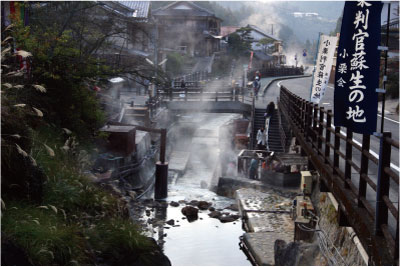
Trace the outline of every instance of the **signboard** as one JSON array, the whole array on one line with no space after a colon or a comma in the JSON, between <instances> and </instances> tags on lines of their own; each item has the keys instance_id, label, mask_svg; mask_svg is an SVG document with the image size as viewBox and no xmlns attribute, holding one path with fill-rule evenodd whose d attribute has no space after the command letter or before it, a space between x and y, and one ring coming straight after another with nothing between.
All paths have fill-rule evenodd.
<instances>
[{"instance_id":1,"label":"signboard","mask_svg":"<svg viewBox=\"0 0 400 267\"><path fill-rule=\"evenodd\" d=\"M334 117L335 125L340 126L344 126L356 133L371 134L376 131L378 97L376 90L379 86L379 76L380 54L378 47L380 45L381 15L382 4L380 1L372 2L359 1L355 2L346 1L345 4L339 45L337 55L335 78L334 105Z\"/></svg>"},{"instance_id":2,"label":"signboard","mask_svg":"<svg viewBox=\"0 0 400 267\"><path fill-rule=\"evenodd\" d=\"M333 58L337 42L337 36L331 36L321 35L320 39L315 71L314 73L311 96L311 102L318 104L323 97L325 93L326 88L329 81L330 73L332 68Z\"/></svg>"}]
</instances>

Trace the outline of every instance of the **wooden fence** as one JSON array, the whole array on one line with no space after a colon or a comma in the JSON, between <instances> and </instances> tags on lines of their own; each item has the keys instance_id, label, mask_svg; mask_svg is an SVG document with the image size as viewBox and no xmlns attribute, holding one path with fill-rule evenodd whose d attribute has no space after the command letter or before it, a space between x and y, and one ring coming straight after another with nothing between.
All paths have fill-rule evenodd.
<instances>
[{"instance_id":1,"label":"wooden fence","mask_svg":"<svg viewBox=\"0 0 400 267\"><path fill-rule=\"evenodd\" d=\"M398 263L399 249L399 220L398 197L399 173L391 167L391 150L398 151L399 142L392 139L390 132L384 132L381 141L382 152L380 160L370 153L370 135L363 135L361 145L353 140L353 133L349 130L344 134L340 127L332 125L333 115L331 110L326 110L293 94L285 87L281 86L279 107L289 123L297 140L302 148L302 152L307 155L313 168L317 169L321 177L322 185L321 190L325 190L332 192L339 202L339 225L350 226L354 228L369 256L370 265L393 265ZM377 173L371 173L374 167Z\"/></svg>"}]
</instances>

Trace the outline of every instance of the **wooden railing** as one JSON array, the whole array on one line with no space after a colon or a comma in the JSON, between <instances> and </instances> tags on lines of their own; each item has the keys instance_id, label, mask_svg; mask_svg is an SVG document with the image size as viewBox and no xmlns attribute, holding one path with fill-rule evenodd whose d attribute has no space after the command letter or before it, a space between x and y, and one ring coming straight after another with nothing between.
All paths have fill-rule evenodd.
<instances>
[{"instance_id":1,"label":"wooden railing","mask_svg":"<svg viewBox=\"0 0 400 267\"><path fill-rule=\"evenodd\" d=\"M324 108L302 99L281 85L279 106L290 125L297 140L301 145L303 153L307 154L311 164L319 173L326 190L331 191L338 200L339 204L339 225L350 226L354 228L369 256L370 265L392 265L398 263L399 249L399 220L398 197L399 175L398 171L391 167L391 150L398 151L399 142L392 139L390 132L385 132L381 138L381 158L379 159L370 152L370 135L363 135L361 145L353 140L353 133L347 129L346 133L342 132L340 127L332 125L333 115L331 110L326 111ZM377 175L369 171L373 168L377 169Z\"/></svg>"}]
</instances>

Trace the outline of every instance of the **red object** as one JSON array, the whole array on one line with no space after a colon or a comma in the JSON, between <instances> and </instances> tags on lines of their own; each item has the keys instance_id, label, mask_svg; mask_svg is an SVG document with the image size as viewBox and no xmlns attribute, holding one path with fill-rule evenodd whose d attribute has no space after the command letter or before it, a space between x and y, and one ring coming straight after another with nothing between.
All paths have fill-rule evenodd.
<instances>
[{"instance_id":1,"label":"red object","mask_svg":"<svg viewBox=\"0 0 400 267\"><path fill-rule=\"evenodd\" d=\"M94 85L93 90L97 92L101 91L100 87L96 86L95 87Z\"/></svg>"},{"instance_id":2,"label":"red object","mask_svg":"<svg viewBox=\"0 0 400 267\"><path fill-rule=\"evenodd\" d=\"M255 52L251 51L249 65L248 64L248 69L249 71L252 67L252 65L253 53Z\"/></svg>"},{"instance_id":3,"label":"red object","mask_svg":"<svg viewBox=\"0 0 400 267\"><path fill-rule=\"evenodd\" d=\"M14 1L10 1L10 14L15 14L15 5Z\"/></svg>"}]
</instances>

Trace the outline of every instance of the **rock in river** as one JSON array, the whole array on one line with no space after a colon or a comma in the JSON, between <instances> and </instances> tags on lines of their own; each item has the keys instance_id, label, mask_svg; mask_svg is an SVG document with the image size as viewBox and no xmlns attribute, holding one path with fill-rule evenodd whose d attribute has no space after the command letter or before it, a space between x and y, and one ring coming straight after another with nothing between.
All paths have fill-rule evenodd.
<instances>
[{"instance_id":1,"label":"rock in river","mask_svg":"<svg viewBox=\"0 0 400 267\"><path fill-rule=\"evenodd\" d=\"M174 219L171 219L165 222L170 225L174 225L175 223Z\"/></svg>"},{"instance_id":2,"label":"rock in river","mask_svg":"<svg viewBox=\"0 0 400 267\"><path fill-rule=\"evenodd\" d=\"M198 217L198 209L194 207L190 206L185 206L187 207L182 208L181 212L186 216L189 222L196 220Z\"/></svg>"},{"instance_id":3,"label":"rock in river","mask_svg":"<svg viewBox=\"0 0 400 267\"><path fill-rule=\"evenodd\" d=\"M222 214L220 213L222 212L217 211L213 211L208 214L210 216L208 217L219 219L219 216L220 218Z\"/></svg>"},{"instance_id":4,"label":"rock in river","mask_svg":"<svg viewBox=\"0 0 400 267\"><path fill-rule=\"evenodd\" d=\"M179 205L179 203L174 201L171 201L170 205L174 207L178 207Z\"/></svg>"},{"instance_id":5,"label":"rock in river","mask_svg":"<svg viewBox=\"0 0 400 267\"><path fill-rule=\"evenodd\" d=\"M232 222L236 220L237 218L233 215L227 215L219 217L220 222L223 223Z\"/></svg>"},{"instance_id":6,"label":"rock in river","mask_svg":"<svg viewBox=\"0 0 400 267\"><path fill-rule=\"evenodd\" d=\"M197 205L197 207L201 210L206 210L213 204L205 201L199 201Z\"/></svg>"}]
</instances>

